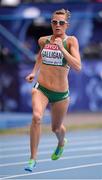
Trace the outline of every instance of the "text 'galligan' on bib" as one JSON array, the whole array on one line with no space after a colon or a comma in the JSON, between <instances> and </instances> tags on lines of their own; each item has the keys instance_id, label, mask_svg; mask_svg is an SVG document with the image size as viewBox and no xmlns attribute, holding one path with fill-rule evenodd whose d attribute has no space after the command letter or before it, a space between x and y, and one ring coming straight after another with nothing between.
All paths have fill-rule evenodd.
<instances>
[{"instance_id":1,"label":"text 'galligan' on bib","mask_svg":"<svg viewBox=\"0 0 102 180\"><path fill-rule=\"evenodd\" d=\"M51 44L45 44L45 45L41 53L42 57L42 60L44 64L53 65L62 66L63 64L63 57L64 57L58 46L59 45Z\"/></svg>"}]
</instances>

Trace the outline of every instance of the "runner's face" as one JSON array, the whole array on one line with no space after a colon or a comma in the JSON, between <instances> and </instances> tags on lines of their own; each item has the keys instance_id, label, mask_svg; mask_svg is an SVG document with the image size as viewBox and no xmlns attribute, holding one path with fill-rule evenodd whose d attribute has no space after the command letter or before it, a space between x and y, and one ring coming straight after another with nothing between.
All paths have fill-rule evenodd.
<instances>
[{"instance_id":1,"label":"runner's face","mask_svg":"<svg viewBox=\"0 0 102 180\"><path fill-rule=\"evenodd\" d=\"M53 33L55 36L59 36L64 35L68 26L68 23L67 23L65 15L54 15L51 21L51 25L52 27Z\"/></svg>"}]
</instances>

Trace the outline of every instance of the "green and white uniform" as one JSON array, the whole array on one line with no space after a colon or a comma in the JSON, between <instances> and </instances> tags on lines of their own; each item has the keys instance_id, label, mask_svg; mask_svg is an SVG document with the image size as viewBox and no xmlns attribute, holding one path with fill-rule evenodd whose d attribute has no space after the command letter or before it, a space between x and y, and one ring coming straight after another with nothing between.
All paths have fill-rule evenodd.
<instances>
[{"instance_id":1,"label":"green and white uniform","mask_svg":"<svg viewBox=\"0 0 102 180\"><path fill-rule=\"evenodd\" d=\"M42 63L46 65L53 66L61 66L69 69L71 67L69 67L67 62L64 57L63 54L59 48L58 45L52 44L50 42L51 36L49 36L41 53L42 59ZM58 92L50 90L44 87L40 84L37 82L34 86L34 88L36 88L40 90L48 99L50 103L51 103L63 100L67 98L68 98L69 94L69 90L68 90L64 92ZM64 48L67 49L66 40L65 38L63 41Z\"/></svg>"},{"instance_id":2,"label":"green and white uniform","mask_svg":"<svg viewBox=\"0 0 102 180\"><path fill-rule=\"evenodd\" d=\"M69 67L67 62L63 55L63 54L59 48L58 45L52 44L50 42L51 37L50 35L46 41L45 45L41 53L42 57L42 63L48 65L59 66L63 66L68 68ZM66 37L63 41L64 48L67 50L67 46L66 41L67 38Z\"/></svg>"}]
</instances>

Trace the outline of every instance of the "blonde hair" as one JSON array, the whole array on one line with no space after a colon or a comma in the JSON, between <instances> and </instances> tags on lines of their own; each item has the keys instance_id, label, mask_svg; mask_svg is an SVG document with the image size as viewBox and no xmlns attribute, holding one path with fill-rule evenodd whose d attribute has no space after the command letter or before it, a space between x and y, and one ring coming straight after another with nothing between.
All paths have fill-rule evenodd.
<instances>
[{"instance_id":1,"label":"blonde hair","mask_svg":"<svg viewBox=\"0 0 102 180\"><path fill-rule=\"evenodd\" d=\"M52 17L53 19L53 16L57 14L57 15L61 15L59 14L64 15L66 16L66 20L69 20L71 15L70 11L69 10L61 9L59 10L55 10L57 11L53 12Z\"/></svg>"}]
</instances>

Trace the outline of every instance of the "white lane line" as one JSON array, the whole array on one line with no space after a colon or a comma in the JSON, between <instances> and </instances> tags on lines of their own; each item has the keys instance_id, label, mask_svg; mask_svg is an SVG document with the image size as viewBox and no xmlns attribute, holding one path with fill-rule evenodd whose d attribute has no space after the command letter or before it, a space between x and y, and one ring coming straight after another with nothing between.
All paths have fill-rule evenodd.
<instances>
[{"instance_id":1,"label":"white lane line","mask_svg":"<svg viewBox=\"0 0 102 180\"><path fill-rule=\"evenodd\" d=\"M7 175L3 174L0 174L0 177L7 176L11 175L9 174L5 174Z\"/></svg>"},{"instance_id":2,"label":"white lane line","mask_svg":"<svg viewBox=\"0 0 102 180\"><path fill-rule=\"evenodd\" d=\"M63 168L51 169L44 171L40 171L32 173L27 174L29 173L25 174L20 174L16 175L8 176L1 178L0 179L1 180L13 178L20 177L28 176L42 174L51 173L55 172L59 172L63 171L61 172L75 169L88 168L89 167L102 166L102 163L92 163L90 164L84 164L76 166L67 167Z\"/></svg>"},{"instance_id":3,"label":"white lane line","mask_svg":"<svg viewBox=\"0 0 102 180\"><path fill-rule=\"evenodd\" d=\"M91 141L83 142L85 141L77 142L70 142L69 140L69 145L72 146L81 145L85 145L98 144L102 144L102 140L95 140L93 141L89 142ZM29 148L30 145L27 145L23 146L25 145L20 146L22 145L15 147L4 148L0 149L0 152L9 151L14 151L14 150L16 151L21 150L19 151L24 150L25 150ZM49 147L49 144L44 144L46 145L40 144L39 147L39 149L41 149ZM51 142L50 147L54 147L56 144L57 143L52 143Z\"/></svg>"},{"instance_id":4,"label":"white lane line","mask_svg":"<svg viewBox=\"0 0 102 180\"><path fill-rule=\"evenodd\" d=\"M29 139L28 138L25 140L26 139L22 140L22 137L20 137L20 140L14 140L14 142L8 142L10 143L6 142L5 143L5 139L3 140L4 142L0 142L0 146L15 146L29 143ZM76 137L65 136L69 139L71 140L69 141L76 141L74 142L79 141L85 141L98 140L102 134L101 135L99 134L100 135L89 137L91 136L78 137L74 138ZM46 144L47 142L51 142L55 141L55 137L50 138L52 137L48 138L45 137L45 139L41 139L41 143ZM6 140L7 142L7 139Z\"/></svg>"},{"instance_id":5,"label":"white lane line","mask_svg":"<svg viewBox=\"0 0 102 180\"><path fill-rule=\"evenodd\" d=\"M60 159L58 160L64 160L71 159L84 158L90 157L88 158L95 157L101 157L102 155L102 153L94 153L96 154L91 154L81 155L67 156L63 157ZM12 166L17 165L22 165L28 163L27 161L25 161L21 162L9 163L4 164L0 164L0 167ZM42 159L37 161L41 163L42 162L46 162L53 161L49 158L47 159Z\"/></svg>"},{"instance_id":6,"label":"white lane line","mask_svg":"<svg viewBox=\"0 0 102 180\"><path fill-rule=\"evenodd\" d=\"M86 147L78 148L80 147L76 148L69 148L67 149L65 148L64 152L69 152L67 153L74 152L78 152L91 151L95 151L99 150L97 151L102 150L102 147L100 146L91 146L93 147L89 146L91 147ZM19 157L23 157L29 155L29 153L20 153L22 154L17 153L17 154L6 155L2 156L4 155L0 156L0 159L7 158ZM52 153L52 151L50 150L46 150L42 151L39 151L38 154L41 155L46 155Z\"/></svg>"}]
</instances>

